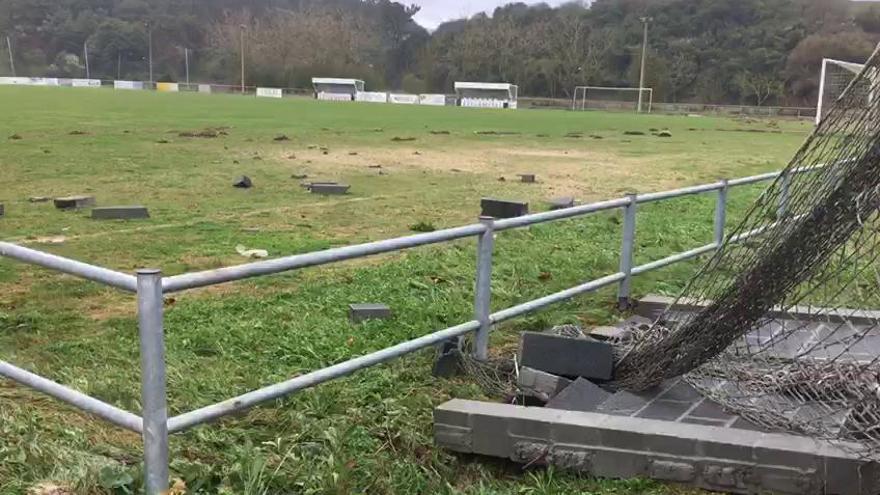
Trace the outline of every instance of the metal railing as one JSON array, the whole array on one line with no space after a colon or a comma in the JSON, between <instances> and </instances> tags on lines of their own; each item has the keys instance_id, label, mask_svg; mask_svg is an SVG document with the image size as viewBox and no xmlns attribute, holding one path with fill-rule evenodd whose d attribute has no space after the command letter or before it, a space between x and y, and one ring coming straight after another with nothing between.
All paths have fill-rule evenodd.
<instances>
[{"instance_id":1,"label":"metal railing","mask_svg":"<svg viewBox=\"0 0 880 495\"><path fill-rule=\"evenodd\" d=\"M475 358L484 359L488 356L489 332L494 325L559 302L618 283L618 300L621 307L629 304L632 277L716 250L724 243L728 190L733 187L777 179L781 172L772 173L648 194L631 194L623 198L501 220L485 217L475 224L428 233L320 251L164 278L159 270L145 269L131 275L65 258L6 242L0 242L0 256L44 267L136 294L140 340L142 412L139 416L0 360L0 375L53 397L123 428L142 434L144 449L145 490L148 495L160 494L168 488L169 467L168 435L319 384L470 333L475 333ZM478 237L474 319L445 329L235 397L228 400L168 418L167 409L165 349L163 321L163 295L186 290L427 245L446 242L469 237ZM601 278L493 313L490 309L492 268L495 234L502 231L623 208L624 218L619 271ZM708 192L717 192L712 243L639 266L633 264L637 205ZM782 189L787 189L792 175L815 170L820 166L793 170L782 178ZM765 231L773 225L730 238L727 242L737 242ZM783 192L780 196L779 212L785 213L789 196Z\"/></svg>"}]
</instances>

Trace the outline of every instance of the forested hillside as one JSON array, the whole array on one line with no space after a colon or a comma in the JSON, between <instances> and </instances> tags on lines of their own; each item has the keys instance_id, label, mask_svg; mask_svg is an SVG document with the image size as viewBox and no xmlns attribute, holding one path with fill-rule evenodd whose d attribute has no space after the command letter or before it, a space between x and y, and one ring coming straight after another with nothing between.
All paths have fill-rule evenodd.
<instances>
[{"instance_id":1,"label":"forested hillside","mask_svg":"<svg viewBox=\"0 0 880 495\"><path fill-rule=\"evenodd\" d=\"M248 84L306 87L312 75L359 77L374 89L402 89L413 92L450 90L454 80L506 81L521 85L521 95L567 97L578 84L637 86L643 17L651 18L647 82L658 100L727 103L809 105L814 103L820 63L823 56L863 62L880 38L880 3L843 0L595 0L592 4L572 3L557 8L511 4L491 14L442 24L432 34L412 20L419 7L385 0L0 0L0 35L10 36L17 75L84 76L84 51L87 46L92 77L147 79L148 40L151 32L155 80L183 80L185 49L189 49L192 80L238 84L243 36ZM2 50L0 75L11 73L6 52Z\"/></svg>"}]
</instances>

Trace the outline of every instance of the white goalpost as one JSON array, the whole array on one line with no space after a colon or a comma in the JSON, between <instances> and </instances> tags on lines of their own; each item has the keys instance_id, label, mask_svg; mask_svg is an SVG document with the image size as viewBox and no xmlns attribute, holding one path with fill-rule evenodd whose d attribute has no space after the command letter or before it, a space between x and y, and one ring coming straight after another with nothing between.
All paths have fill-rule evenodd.
<instances>
[{"instance_id":1,"label":"white goalpost","mask_svg":"<svg viewBox=\"0 0 880 495\"><path fill-rule=\"evenodd\" d=\"M653 88L625 87L585 86L577 86L574 91L572 102L572 110L585 110L589 108L612 110L629 110L638 111L640 96L643 102L645 111L649 113L652 111L653 99Z\"/></svg>"},{"instance_id":2,"label":"white goalpost","mask_svg":"<svg viewBox=\"0 0 880 495\"><path fill-rule=\"evenodd\" d=\"M864 68L864 64L855 63L825 58L822 65L816 115L816 125L820 123L826 112L843 93ZM873 85L864 84L865 88L857 89L864 92L865 104L868 105L873 99ZM867 80L875 80L875 76L869 76Z\"/></svg>"}]
</instances>

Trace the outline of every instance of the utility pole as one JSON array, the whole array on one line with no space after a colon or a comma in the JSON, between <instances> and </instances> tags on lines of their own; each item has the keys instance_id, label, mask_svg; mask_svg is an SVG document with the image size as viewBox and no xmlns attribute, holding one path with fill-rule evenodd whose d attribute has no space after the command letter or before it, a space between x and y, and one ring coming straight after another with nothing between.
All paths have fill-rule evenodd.
<instances>
[{"instance_id":1,"label":"utility pole","mask_svg":"<svg viewBox=\"0 0 880 495\"><path fill-rule=\"evenodd\" d=\"M153 74L153 65L152 42L152 33L151 24L147 21L146 25L148 33L148 54L149 76L149 81L152 85L153 79L154 81Z\"/></svg>"},{"instance_id":2,"label":"utility pole","mask_svg":"<svg viewBox=\"0 0 880 495\"><path fill-rule=\"evenodd\" d=\"M13 78L14 76L15 78L16 74L14 63L12 48L10 37L7 34L6 39L9 56L9 61L12 74Z\"/></svg>"},{"instance_id":3,"label":"utility pole","mask_svg":"<svg viewBox=\"0 0 880 495\"><path fill-rule=\"evenodd\" d=\"M189 86L190 82L189 62L188 53L188 48L184 48L185 60L186 82L187 86Z\"/></svg>"},{"instance_id":4,"label":"utility pole","mask_svg":"<svg viewBox=\"0 0 880 495\"><path fill-rule=\"evenodd\" d=\"M640 19L644 26L643 33L643 37L641 62L639 90L638 103L638 112L642 114L643 108L643 104L645 83L646 63L648 36L648 25L653 19L649 17L642 17Z\"/></svg>"},{"instance_id":5,"label":"utility pole","mask_svg":"<svg viewBox=\"0 0 880 495\"><path fill-rule=\"evenodd\" d=\"M246 26L243 24L240 25L241 41L241 92L243 96L245 93L245 32Z\"/></svg>"},{"instance_id":6,"label":"utility pole","mask_svg":"<svg viewBox=\"0 0 880 495\"><path fill-rule=\"evenodd\" d=\"M84 55L85 65L86 79L90 79L90 71L88 53L87 41L84 41L83 45Z\"/></svg>"}]
</instances>

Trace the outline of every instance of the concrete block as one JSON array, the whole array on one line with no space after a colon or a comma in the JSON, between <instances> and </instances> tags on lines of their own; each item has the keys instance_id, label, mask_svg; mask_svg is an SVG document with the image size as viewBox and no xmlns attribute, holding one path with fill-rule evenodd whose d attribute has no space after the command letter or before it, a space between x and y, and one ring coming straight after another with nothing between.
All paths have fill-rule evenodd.
<instances>
[{"instance_id":1,"label":"concrete block","mask_svg":"<svg viewBox=\"0 0 880 495\"><path fill-rule=\"evenodd\" d=\"M534 396L546 402L570 385L572 381L564 377L527 367L523 367L519 370L518 385L525 394Z\"/></svg>"},{"instance_id":2,"label":"concrete block","mask_svg":"<svg viewBox=\"0 0 880 495\"><path fill-rule=\"evenodd\" d=\"M74 196L55 198L54 201L54 206L58 209L78 209L96 206L96 202L94 196L78 195L79 196Z\"/></svg>"},{"instance_id":3,"label":"concrete block","mask_svg":"<svg viewBox=\"0 0 880 495\"><path fill-rule=\"evenodd\" d=\"M703 398L699 392L686 382L685 381L672 379L663 383L663 392L658 395L658 399L675 401L696 403Z\"/></svg>"},{"instance_id":4,"label":"concrete block","mask_svg":"<svg viewBox=\"0 0 880 495\"><path fill-rule=\"evenodd\" d=\"M663 420L668 421L675 421L682 416L691 408L693 404L689 402L684 402L660 400L656 400L651 403L636 415L640 418Z\"/></svg>"},{"instance_id":5,"label":"concrete block","mask_svg":"<svg viewBox=\"0 0 880 495\"><path fill-rule=\"evenodd\" d=\"M612 377L613 364L612 346L590 339L573 339L544 333L524 332L521 337L520 348L520 365L529 367L554 374L575 377L582 377L600 380L608 380Z\"/></svg>"},{"instance_id":6,"label":"concrete block","mask_svg":"<svg viewBox=\"0 0 880 495\"><path fill-rule=\"evenodd\" d=\"M536 178L535 174L520 174L518 175L523 183L534 183L536 182Z\"/></svg>"},{"instance_id":7,"label":"concrete block","mask_svg":"<svg viewBox=\"0 0 880 495\"><path fill-rule=\"evenodd\" d=\"M782 435L592 413L535 408L471 401L453 400L435 409L435 442L454 451L491 455L524 463L545 464L611 478L653 477L657 479L687 483L694 487L740 494L774 491L784 494L816 494L865 495L878 493L876 464L864 462L849 449L853 448L790 435ZM801 455L813 458L811 464L804 464L796 458ZM755 456L753 445L766 450ZM795 455L794 465L786 461Z\"/></svg>"},{"instance_id":8,"label":"concrete block","mask_svg":"<svg viewBox=\"0 0 880 495\"><path fill-rule=\"evenodd\" d=\"M683 482L689 482L695 479L696 471L694 465L686 462L679 462L655 460L651 462L648 473L651 478L664 481Z\"/></svg>"},{"instance_id":9,"label":"concrete block","mask_svg":"<svg viewBox=\"0 0 880 495\"><path fill-rule=\"evenodd\" d=\"M590 412L596 410L597 406L603 402L612 395L591 382L583 378L577 378L576 380L550 400L546 405L545 408Z\"/></svg>"},{"instance_id":10,"label":"concrete block","mask_svg":"<svg viewBox=\"0 0 880 495\"><path fill-rule=\"evenodd\" d=\"M481 215L486 216L490 216L496 218L512 218L527 215L529 212L529 205L527 203L486 198L481 199Z\"/></svg>"},{"instance_id":11,"label":"concrete block","mask_svg":"<svg viewBox=\"0 0 880 495\"><path fill-rule=\"evenodd\" d=\"M616 393L610 398L598 406L597 412L613 415L622 416L629 416L636 413L647 405L649 401L653 399L653 395L650 392L637 394L625 391L621 391Z\"/></svg>"},{"instance_id":12,"label":"concrete block","mask_svg":"<svg viewBox=\"0 0 880 495\"><path fill-rule=\"evenodd\" d=\"M312 183L309 188L312 194L333 195L343 195L347 194L351 186L346 184L334 183Z\"/></svg>"},{"instance_id":13,"label":"concrete block","mask_svg":"<svg viewBox=\"0 0 880 495\"><path fill-rule=\"evenodd\" d=\"M728 413L719 405L713 401L706 399L688 413L688 417L695 418L699 418L719 420L726 422L733 419L733 415Z\"/></svg>"},{"instance_id":14,"label":"concrete block","mask_svg":"<svg viewBox=\"0 0 880 495\"><path fill-rule=\"evenodd\" d=\"M4 216L5 214L5 208L3 203L0 203L0 217Z\"/></svg>"},{"instance_id":15,"label":"concrete block","mask_svg":"<svg viewBox=\"0 0 880 495\"><path fill-rule=\"evenodd\" d=\"M373 319L387 319L392 318L393 314L390 308L386 304L367 303L365 304L349 304L349 318L351 322L356 323Z\"/></svg>"},{"instance_id":16,"label":"concrete block","mask_svg":"<svg viewBox=\"0 0 880 495\"><path fill-rule=\"evenodd\" d=\"M558 210L568 208L575 206L576 202L575 198L571 197L561 197L550 199L548 202L550 206L550 210Z\"/></svg>"},{"instance_id":17,"label":"concrete block","mask_svg":"<svg viewBox=\"0 0 880 495\"><path fill-rule=\"evenodd\" d=\"M150 218L147 208L142 206L113 206L111 207L97 207L92 209L91 216L94 219L145 219Z\"/></svg>"}]
</instances>

